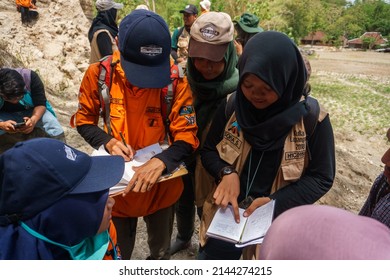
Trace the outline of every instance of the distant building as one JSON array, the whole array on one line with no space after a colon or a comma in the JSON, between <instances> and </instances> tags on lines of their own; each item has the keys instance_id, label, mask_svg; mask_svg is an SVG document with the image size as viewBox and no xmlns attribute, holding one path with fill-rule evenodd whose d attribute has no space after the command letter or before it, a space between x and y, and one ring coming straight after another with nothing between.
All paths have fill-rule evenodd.
<instances>
[{"instance_id":1,"label":"distant building","mask_svg":"<svg viewBox=\"0 0 390 280\"><path fill-rule=\"evenodd\" d=\"M345 37L344 36L340 36L338 40L339 44L333 40L329 39L326 34L322 31L316 31L310 33L306 36L301 39L300 42L303 45L311 45L328 46L339 45L346 46L347 41Z\"/></svg>"},{"instance_id":2,"label":"distant building","mask_svg":"<svg viewBox=\"0 0 390 280\"><path fill-rule=\"evenodd\" d=\"M387 39L383 38L380 32L365 32L363 35L358 38L348 40L348 44L347 42L349 48L353 48L366 49L366 48L370 49L374 49L386 46L388 43Z\"/></svg>"},{"instance_id":3,"label":"distant building","mask_svg":"<svg viewBox=\"0 0 390 280\"><path fill-rule=\"evenodd\" d=\"M301 39L301 44L308 45L326 45L326 36L324 32L320 31L316 31L310 33L306 36Z\"/></svg>"}]
</instances>

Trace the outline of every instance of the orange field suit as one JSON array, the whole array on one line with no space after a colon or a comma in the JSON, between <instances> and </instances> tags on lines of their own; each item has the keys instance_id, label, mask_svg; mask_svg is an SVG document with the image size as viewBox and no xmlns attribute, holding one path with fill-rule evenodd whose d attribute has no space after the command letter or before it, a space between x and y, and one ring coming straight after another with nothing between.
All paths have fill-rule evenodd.
<instances>
[{"instance_id":1,"label":"orange field suit","mask_svg":"<svg viewBox=\"0 0 390 280\"><path fill-rule=\"evenodd\" d=\"M16 0L16 5L19 6L27 8L34 8L35 10L36 6L30 1L32 0Z\"/></svg>"},{"instance_id":2,"label":"orange field suit","mask_svg":"<svg viewBox=\"0 0 390 280\"><path fill-rule=\"evenodd\" d=\"M119 62L112 71L112 84L110 92L110 114L112 134L116 139L121 140L119 132L122 132L128 145L137 150L164 140L165 132L164 124L161 113L161 89L139 88L130 84ZM182 178L175 178L155 185L150 191L143 193L130 192L124 198L120 195L115 196L115 204L113 210L113 216L122 217L138 217L145 216L172 205L177 201L183 190ZM173 99L170 116L170 134L173 142L181 140L191 145L194 151L198 148L199 142L196 136L197 132L196 118L193 108L193 102L192 93L186 77L178 79ZM93 63L87 70L81 84L79 96L79 107L75 115L75 121L77 126L88 124L98 125L100 106L98 87L99 63ZM120 56L119 50L113 53L113 61L119 60Z\"/></svg>"}]
</instances>

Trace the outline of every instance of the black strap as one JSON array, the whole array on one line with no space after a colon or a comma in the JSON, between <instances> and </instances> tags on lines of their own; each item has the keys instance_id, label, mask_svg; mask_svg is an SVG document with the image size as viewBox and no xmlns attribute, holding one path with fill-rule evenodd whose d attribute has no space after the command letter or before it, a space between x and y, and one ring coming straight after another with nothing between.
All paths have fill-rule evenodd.
<instances>
[{"instance_id":1,"label":"black strap","mask_svg":"<svg viewBox=\"0 0 390 280\"><path fill-rule=\"evenodd\" d=\"M107 127L108 132L111 136L110 113L110 92L112 84L112 80L114 68L119 61L119 60L112 62L112 56L111 55L105 57L100 60L101 65L100 69L98 85L99 85L99 95L101 106L101 115ZM105 60L109 59L110 63L109 69L106 69L102 64ZM107 87L106 83L106 79L107 71L108 70L110 76L109 77L109 84ZM103 109L103 105L104 103L104 107Z\"/></svg>"},{"instance_id":2,"label":"black strap","mask_svg":"<svg viewBox=\"0 0 390 280\"><path fill-rule=\"evenodd\" d=\"M179 30L177 36L177 41L179 36L180 38L180 35L183 33L184 27L183 25Z\"/></svg>"},{"instance_id":3,"label":"black strap","mask_svg":"<svg viewBox=\"0 0 390 280\"><path fill-rule=\"evenodd\" d=\"M307 116L304 118L304 122L307 138L308 140L311 137L317 125L320 111L320 108L318 100L310 96L306 96L306 105L309 112Z\"/></svg>"},{"instance_id":4,"label":"black strap","mask_svg":"<svg viewBox=\"0 0 390 280\"><path fill-rule=\"evenodd\" d=\"M320 111L320 107L317 99L313 98L309 96L305 96L306 100L306 105L309 112L307 116L304 117L304 123L306 134L306 148L308 155L310 161L312 159L311 152L309 146L309 140L313 134L318 123L318 120Z\"/></svg>"},{"instance_id":5,"label":"black strap","mask_svg":"<svg viewBox=\"0 0 390 280\"><path fill-rule=\"evenodd\" d=\"M227 96L227 101L225 109L225 115L226 119L229 119L232 115L234 111L234 106L236 95L236 91L233 92Z\"/></svg>"}]
</instances>

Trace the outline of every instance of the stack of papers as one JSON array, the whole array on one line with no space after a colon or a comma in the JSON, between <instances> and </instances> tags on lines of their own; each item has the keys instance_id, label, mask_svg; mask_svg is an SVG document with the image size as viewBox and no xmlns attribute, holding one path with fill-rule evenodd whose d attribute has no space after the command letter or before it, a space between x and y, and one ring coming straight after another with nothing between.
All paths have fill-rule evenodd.
<instances>
[{"instance_id":1,"label":"stack of papers","mask_svg":"<svg viewBox=\"0 0 390 280\"><path fill-rule=\"evenodd\" d=\"M116 185L110 188L109 195L117 195L123 192L126 187L135 173L132 167L140 166L145 163L149 160L154 156L162 152L161 146L157 143L156 143L141 149L137 150L132 161L125 162L125 166L124 173L120 182ZM188 172L183 162L173 173L163 174L157 182L168 180L173 178L187 174ZM91 155L94 156L110 156L102 145L98 150L94 150Z\"/></svg>"}]
</instances>

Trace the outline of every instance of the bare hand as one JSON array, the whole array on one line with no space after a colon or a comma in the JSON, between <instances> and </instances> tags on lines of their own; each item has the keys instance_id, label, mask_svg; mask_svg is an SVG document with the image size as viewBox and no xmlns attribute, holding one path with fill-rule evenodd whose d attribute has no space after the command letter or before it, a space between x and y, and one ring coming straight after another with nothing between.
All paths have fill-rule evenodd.
<instances>
[{"instance_id":1,"label":"bare hand","mask_svg":"<svg viewBox=\"0 0 390 280\"><path fill-rule=\"evenodd\" d=\"M15 129L18 132L25 134L27 134L31 133L34 129L36 125L36 123L33 118L25 117L24 116L25 125Z\"/></svg>"},{"instance_id":2,"label":"bare hand","mask_svg":"<svg viewBox=\"0 0 390 280\"><path fill-rule=\"evenodd\" d=\"M18 123L17 122L13 120L6 120L8 121L1 122L1 124L0 129L1 129L6 132L9 133L17 133L16 128L15 130L14 124Z\"/></svg>"},{"instance_id":3,"label":"bare hand","mask_svg":"<svg viewBox=\"0 0 390 280\"><path fill-rule=\"evenodd\" d=\"M248 217L249 216L259 207L267 203L271 200L269 197L258 197L260 198L256 198L245 211L243 214L244 217Z\"/></svg>"},{"instance_id":4,"label":"bare hand","mask_svg":"<svg viewBox=\"0 0 390 280\"><path fill-rule=\"evenodd\" d=\"M232 173L233 174L226 175L222 177L222 180L214 193L213 197L215 200L215 204L219 206L224 209L228 206L229 202L232 206L235 220L238 224L240 220L237 199L240 192L240 180L238 174Z\"/></svg>"},{"instance_id":5,"label":"bare hand","mask_svg":"<svg viewBox=\"0 0 390 280\"><path fill-rule=\"evenodd\" d=\"M243 49L242 44L239 42L235 40L234 41L234 45L236 49L237 55L240 56L242 55Z\"/></svg>"},{"instance_id":6,"label":"bare hand","mask_svg":"<svg viewBox=\"0 0 390 280\"><path fill-rule=\"evenodd\" d=\"M150 191L157 181L162 174L166 167L164 163L160 159L156 158L152 158L143 165L136 167L132 167L135 173L130 181L123 194L124 196L131 191L136 192L142 192Z\"/></svg>"}]
</instances>

